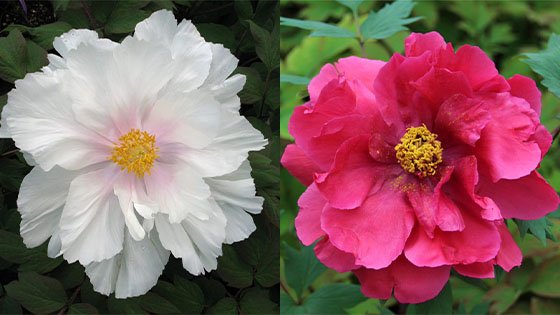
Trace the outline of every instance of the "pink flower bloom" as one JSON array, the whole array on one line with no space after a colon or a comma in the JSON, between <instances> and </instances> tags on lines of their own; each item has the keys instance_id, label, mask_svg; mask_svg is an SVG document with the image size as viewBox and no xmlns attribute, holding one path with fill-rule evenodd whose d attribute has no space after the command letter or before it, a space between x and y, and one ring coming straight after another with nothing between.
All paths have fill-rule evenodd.
<instances>
[{"instance_id":1,"label":"pink flower bloom","mask_svg":"<svg viewBox=\"0 0 560 315\"><path fill-rule=\"evenodd\" d=\"M532 80L519 74L507 80L499 74L493 63L479 47L466 45L455 51L437 32L425 34L412 34L405 41L406 55L395 54L388 62L351 57L341 59L334 65L325 65L309 85L310 102L296 108L288 126L296 142L287 147L282 159L282 164L308 188L299 200L300 211L295 221L298 237L307 246L318 240L314 251L324 264L340 272L354 271L361 283L363 293L369 297L387 299L393 294L402 303L419 303L435 297L447 282L451 268L462 275L479 278L493 278L496 263L508 271L521 264L522 255L503 221L508 218L537 219L556 209L559 203L558 194L535 170L551 144L551 135L540 122L541 94Z\"/></svg>"}]
</instances>

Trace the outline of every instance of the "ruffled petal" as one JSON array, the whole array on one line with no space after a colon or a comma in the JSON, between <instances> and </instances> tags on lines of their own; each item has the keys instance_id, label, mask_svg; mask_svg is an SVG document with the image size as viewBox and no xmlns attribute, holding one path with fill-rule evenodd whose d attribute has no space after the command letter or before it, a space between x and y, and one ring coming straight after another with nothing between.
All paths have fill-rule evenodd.
<instances>
[{"instance_id":1,"label":"ruffled petal","mask_svg":"<svg viewBox=\"0 0 560 315\"><path fill-rule=\"evenodd\" d=\"M327 236L318 242L314 248L314 251L318 259L326 266L339 272L347 272L359 268L359 266L355 264L355 257L351 253L343 252L331 244Z\"/></svg>"},{"instance_id":2,"label":"ruffled petal","mask_svg":"<svg viewBox=\"0 0 560 315\"><path fill-rule=\"evenodd\" d=\"M501 245L500 250L496 258L497 264L501 266L504 270L508 272L515 267L520 266L523 258L521 250L513 239L506 225L501 223L498 227L500 233L501 241Z\"/></svg>"},{"instance_id":3,"label":"ruffled petal","mask_svg":"<svg viewBox=\"0 0 560 315\"><path fill-rule=\"evenodd\" d=\"M460 274L464 276L475 278L495 278L494 271L494 264L492 260L488 262L483 262L468 264L462 265L464 264L458 264L453 266L453 269Z\"/></svg>"},{"instance_id":4,"label":"ruffled petal","mask_svg":"<svg viewBox=\"0 0 560 315\"><path fill-rule=\"evenodd\" d=\"M450 266L445 266L433 268L423 267L419 267L412 264L402 256L401 256L387 268L379 270L362 268L354 271L362 286L362 292L368 297L380 299L387 299L391 297L391 293L394 289L394 297L401 303L421 303L436 297L448 281L450 274Z\"/></svg>"},{"instance_id":5,"label":"ruffled petal","mask_svg":"<svg viewBox=\"0 0 560 315\"><path fill-rule=\"evenodd\" d=\"M169 257L169 252L162 247L157 232L153 231L147 237L139 241L135 241L127 231L122 252L112 258L98 262L94 262L86 265L85 270L93 285L95 291L105 295L115 292L115 298L125 298L143 295L156 284L159 277L161 275Z\"/></svg>"},{"instance_id":6,"label":"ruffled petal","mask_svg":"<svg viewBox=\"0 0 560 315\"><path fill-rule=\"evenodd\" d=\"M315 174L323 171L305 154L305 152L300 148L294 144L287 145L281 158L281 164L295 177L303 184L307 186L313 182Z\"/></svg>"},{"instance_id":7,"label":"ruffled petal","mask_svg":"<svg viewBox=\"0 0 560 315\"><path fill-rule=\"evenodd\" d=\"M308 246L315 242L319 238L325 234L321 227L321 217L322 211L326 204L326 201L317 188L315 184L311 184L301 196L298 201L299 211L297 216L295 219L295 226L298 237L304 245Z\"/></svg>"},{"instance_id":8,"label":"ruffled petal","mask_svg":"<svg viewBox=\"0 0 560 315\"><path fill-rule=\"evenodd\" d=\"M51 236L58 227L63 207L67 197L71 181L78 175L76 172L67 171L59 167L55 167L48 172L43 171L40 167L35 167L24 179L21 185L17 202L18 206L18 210L21 214L22 219L20 227L20 232L24 242L28 248L39 246Z\"/></svg>"},{"instance_id":9,"label":"ruffled petal","mask_svg":"<svg viewBox=\"0 0 560 315\"><path fill-rule=\"evenodd\" d=\"M100 261L111 258L122 250L125 224L123 215L117 198L113 192L113 184L118 168L111 166L106 167L78 176L71 182L67 198L60 221L61 251L67 261L71 263L78 259L83 266L95 261Z\"/></svg>"},{"instance_id":10,"label":"ruffled petal","mask_svg":"<svg viewBox=\"0 0 560 315\"><path fill-rule=\"evenodd\" d=\"M525 99L531 106L538 116L540 116L542 107L541 98L542 94L538 88L534 80L531 79L522 75L517 74L507 80L511 88L510 91L511 95Z\"/></svg>"}]
</instances>

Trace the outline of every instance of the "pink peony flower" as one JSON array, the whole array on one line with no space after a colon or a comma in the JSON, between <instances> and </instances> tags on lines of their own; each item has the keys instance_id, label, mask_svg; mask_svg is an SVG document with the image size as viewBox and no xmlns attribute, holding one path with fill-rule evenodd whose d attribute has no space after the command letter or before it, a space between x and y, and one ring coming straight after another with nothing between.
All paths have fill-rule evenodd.
<instances>
[{"instance_id":1,"label":"pink peony flower","mask_svg":"<svg viewBox=\"0 0 560 315\"><path fill-rule=\"evenodd\" d=\"M509 232L503 219L514 218L528 220L540 218L557 208L559 201L557 193L535 170L552 143L551 135L540 122L541 94L532 79L518 75L506 80L499 74L493 63L479 47L465 45L456 51L436 32L411 35L405 41L405 55L394 54L388 62L351 57L341 59L334 65L325 65L309 85L310 101L294 110L289 126L296 143L286 147L281 163L308 188L299 200L300 211L295 222L298 236L305 246L318 241L314 251L321 262L340 272L353 271L361 282L363 293L369 297L387 299L393 294L402 303L419 303L435 297L447 282L452 268L461 275L478 278L492 278L496 264L508 271L521 264L522 254Z\"/></svg>"}]
</instances>

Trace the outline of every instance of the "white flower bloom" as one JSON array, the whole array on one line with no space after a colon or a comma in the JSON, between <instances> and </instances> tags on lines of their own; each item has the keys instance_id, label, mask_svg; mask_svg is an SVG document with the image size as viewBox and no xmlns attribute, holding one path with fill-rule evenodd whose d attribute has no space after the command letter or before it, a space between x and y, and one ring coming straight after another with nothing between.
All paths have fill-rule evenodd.
<instances>
[{"instance_id":1,"label":"white flower bloom","mask_svg":"<svg viewBox=\"0 0 560 315\"><path fill-rule=\"evenodd\" d=\"M261 149L267 144L262 135L239 113L240 101L237 95L246 81L243 75L230 76L239 61L222 45L205 42L191 22L183 20L179 25L171 12L162 9L137 25L133 36L128 36L120 44L101 38L92 30L73 30L55 39L54 46L61 56L50 55L48 66L17 81L2 112L1 136L11 137L35 167L23 181L18 200L19 210L22 216L21 234L27 247L36 247L50 238L48 250L51 257L62 255L69 262L79 261L83 265L96 291L106 294L115 293L117 298L141 295L154 286L171 254L182 259L184 268L195 276L217 268L217 257L222 254L222 244L246 239L256 229L250 214L261 212L263 199L256 196L247 152Z\"/></svg>"}]
</instances>

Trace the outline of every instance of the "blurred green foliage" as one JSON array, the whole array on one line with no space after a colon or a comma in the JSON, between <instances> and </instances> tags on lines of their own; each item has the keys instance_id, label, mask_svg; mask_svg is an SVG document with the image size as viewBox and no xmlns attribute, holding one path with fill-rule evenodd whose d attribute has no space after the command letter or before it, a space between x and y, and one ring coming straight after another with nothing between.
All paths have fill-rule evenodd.
<instances>
[{"instance_id":1,"label":"blurred green foliage","mask_svg":"<svg viewBox=\"0 0 560 315\"><path fill-rule=\"evenodd\" d=\"M27 249L19 235L20 214L15 210L19 187L23 178L31 170L11 139L0 139L0 314L20 314L24 313L95 314L101 313L122 314L271 314L279 312L279 145L279 26L277 1L208 1L172 0L82 1L59 0L26 2L28 15L23 12L18 0L0 3L0 112L7 100L6 94L14 87L14 81L23 78L27 73L37 71L47 64L47 52L56 53L52 46L53 38L73 28L87 28L96 30L100 36L120 41L134 30L135 25L153 12L163 8L172 10L179 21L185 18L191 20L206 40L224 45L240 60L236 72L247 75L247 83L240 93L242 114L268 138L269 144L264 150L250 154L257 194L265 198L264 211L253 217L258 229L247 240L230 245L224 245L223 254L218 261L218 269L202 276L194 277L184 270L180 261L172 256L156 286L143 296L125 299L104 296L94 291L80 263L69 264L60 257L52 260L46 256L46 243L37 248Z\"/></svg>"},{"instance_id":2,"label":"blurred green foliage","mask_svg":"<svg viewBox=\"0 0 560 315\"><path fill-rule=\"evenodd\" d=\"M306 83L317 74L323 65L351 55L363 56L373 59L388 60L394 51L403 53L404 39L411 31L422 32L437 31L457 48L464 44L480 46L495 62L499 72L507 78L519 73L536 80L543 95L542 123L553 133L559 125L560 100L541 83L542 77L533 71L525 61L547 47L547 42L553 33L560 33L560 2L550 1L418 1L412 10L412 18L423 17L405 26L411 30L402 30L384 39L372 40L337 37L309 37L310 31L295 27L294 22L284 23L280 30L281 78L280 109L281 121L280 130L283 148L293 140L286 127L294 107L307 101ZM412 314L447 313L452 309L455 314L560 314L560 244L549 239L560 238L560 215L558 211L541 220L530 222L508 222L509 228L524 254L523 265L507 274L497 268L497 279L477 280L453 275L447 287L435 300L412 306L400 305L392 298L386 301L370 299L356 300L354 305L347 305L343 308L347 314L379 314L404 313ZM305 188L285 170L281 169L280 233L283 245L281 253L282 313L313 313L293 306L303 305L323 288L345 283L351 292L358 282L350 273L340 274L319 264L309 248L303 248L296 236L293 222L298 210L296 201ZM377 12L390 2L378 1L365 1L358 6L359 1L318 1L282 0L280 7L281 16L289 19L314 21L331 24L354 34L358 34L354 18L361 23L368 19L369 11ZM560 192L560 146L556 140L541 165L540 173ZM300 282L293 281L294 252L307 262L305 274L297 277L305 277L309 284L302 291ZM453 305L448 305L444 297L453 295ZM519 231L531 233L522 237ZM560 57L556 53L556 64Z\"/></svg>"}]
</instances>

